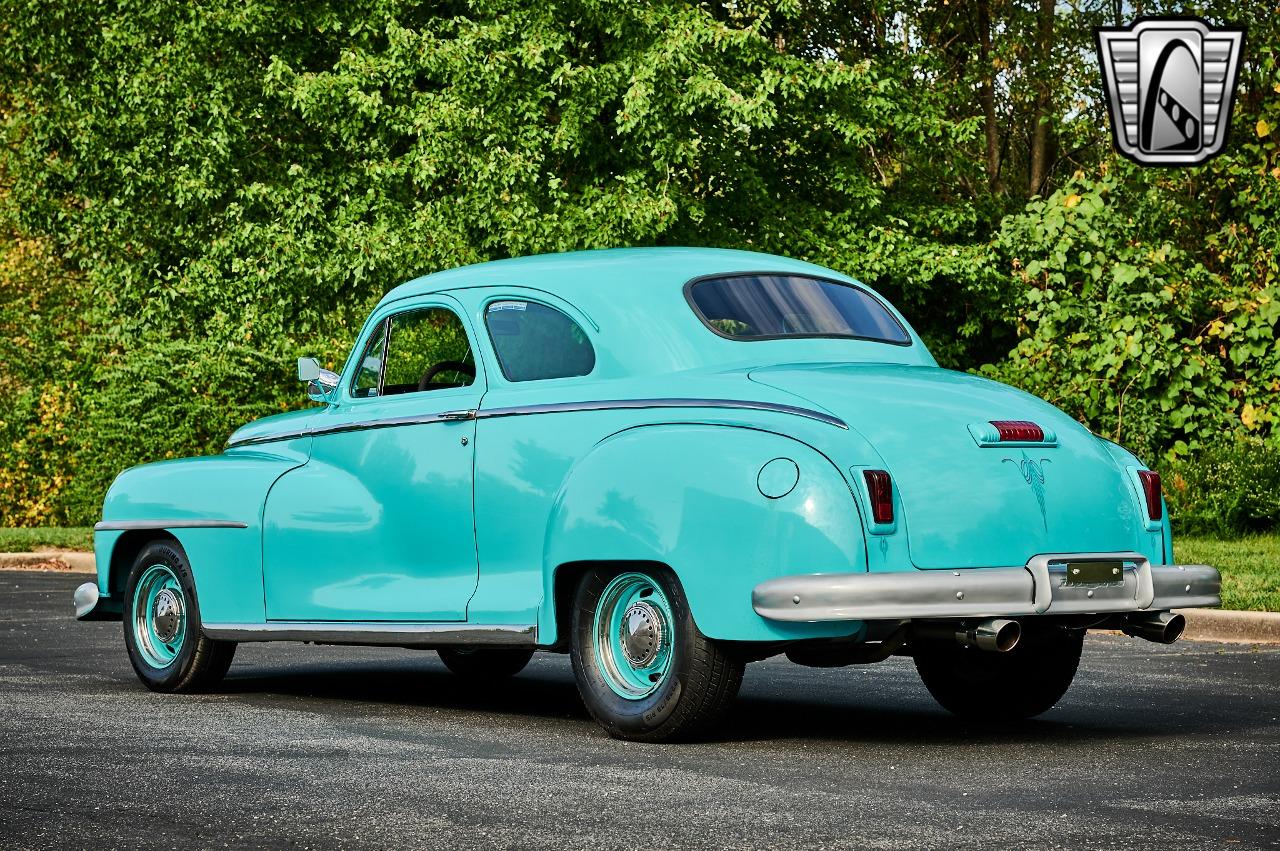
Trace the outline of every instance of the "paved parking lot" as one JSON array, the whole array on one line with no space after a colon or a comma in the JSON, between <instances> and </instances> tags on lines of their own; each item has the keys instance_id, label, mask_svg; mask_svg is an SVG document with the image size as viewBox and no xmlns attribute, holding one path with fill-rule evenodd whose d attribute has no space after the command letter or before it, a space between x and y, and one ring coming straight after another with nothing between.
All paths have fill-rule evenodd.
<instances>
[{"instance_id":1,"label":"paved parking lot","mask_svg":"<svg viewBox=\"0 0 1280 851\"><path fill-rule=\"evenodd\" d=\"M656 746L611 741L594 725L579 702L566 657L545 655L501 689L466 688L430 652L289 645L244 645L221 691L199 696L155 696L137 683L125 657L119 623L77 624L70 618L70 592L83 576L4 572L0 574L0 847L574 848L759 847L941 848L1277 847L1280 837L1280 649L1185 643L1163 647L1125 638L1091 637L1076 685L1061 705L1040 720L1011 727L962 724L935 707L906 658L868 667L813 671L776 660L751 665L736 710L714 743Z\"/></svg>"}]
</instances>

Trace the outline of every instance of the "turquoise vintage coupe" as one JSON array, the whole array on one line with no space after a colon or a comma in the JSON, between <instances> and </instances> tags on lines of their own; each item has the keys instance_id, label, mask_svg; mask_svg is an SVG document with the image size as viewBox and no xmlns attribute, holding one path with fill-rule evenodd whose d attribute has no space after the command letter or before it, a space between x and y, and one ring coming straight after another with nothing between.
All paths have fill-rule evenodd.
<instances>
[{"instance_id":1,"label":"turquoise vintage coupe","mask_svg":"<svg viewBox=\"0 0 1280 851\"><path fill-rule=\"evenodd\" d=\"M127 652L141 681L159 692L210 688L227 672L237 642L278 640L431 648L460 676L494 678L516 675L536 651L568 652L583 699L595 719L617 737L654 741L694 735L712 724L735 696L746 663L782 653L803 666L841 666L910 654L931 694L954 713L991 718L1027 717L1050 709L1073 681L1086 630L1108 628L1162 643L1177 639L1184 622L1171 608L1219 605L1220 577L1211 566L1176 566L1158 477L1136 458L1037 398L980 377L941 369L902 316L867 286L837 272L797 260L740 251L674 248L595 251L499 261L428 275L391 290L369 317L340 373L303 358L297 368L315 407L250 423L233 434L221 455L150 464L125 471L111 486L95 534L98 577L74 595L78 618L123 618Z\"/></svg>"}]
</instances>

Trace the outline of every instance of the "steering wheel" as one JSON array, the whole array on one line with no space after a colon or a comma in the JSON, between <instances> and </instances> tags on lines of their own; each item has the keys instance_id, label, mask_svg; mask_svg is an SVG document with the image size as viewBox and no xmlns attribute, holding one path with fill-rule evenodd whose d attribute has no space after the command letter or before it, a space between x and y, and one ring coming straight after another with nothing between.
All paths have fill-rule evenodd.
<instances>
[{"instance_id":1,"label":"steering wheel","mask_svg":"<svg viewBox=\"0 0 1280 851\"><path fill-rule=\"evenodd\" d=\"M433 365L424 372L418 383L417 388L420 391L426 390L437 375L447 372L455 372L463 374L474 380L476 374L475 365L453 360L446 360Z\"/></svg>"}]
</instances>

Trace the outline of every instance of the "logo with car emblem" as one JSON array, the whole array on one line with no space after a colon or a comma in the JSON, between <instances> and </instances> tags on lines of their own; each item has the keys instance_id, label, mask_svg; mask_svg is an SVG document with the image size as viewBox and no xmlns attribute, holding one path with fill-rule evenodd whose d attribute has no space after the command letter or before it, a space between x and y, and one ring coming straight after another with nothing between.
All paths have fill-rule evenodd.
<instances>
[{"instance_id":1,"label":"logo with car emblem","mask_svg":"<svg viewBox=\"0 0 1280 851\"><path fill-rule=\"evenodd\" d=\"M1047 518L1045 492L1045 475L1043 465L1050 463L1051 459L1043 458L1036 462L1023 451L1021 460L1010 458L1001 459L1005 462L1014 464L1018 469L1024 480L1031 488L1037 500L1045 531L1047 531Z\"/></svg>"},{"instance_id":2,"label":"logo with car emblem","mask_svg":"<svg viewBox=\"0 0 1280 851\"><path fill-rule=\"evenodd\" d=\"M1234 27L1212 28L1198 18L1147 18L1125 28L1096 28L1095 35L1115 147L1125 156L1143 165L1196 166L1222 151L1226 141L1245 30Z\"/></svg>"}]
</instances>

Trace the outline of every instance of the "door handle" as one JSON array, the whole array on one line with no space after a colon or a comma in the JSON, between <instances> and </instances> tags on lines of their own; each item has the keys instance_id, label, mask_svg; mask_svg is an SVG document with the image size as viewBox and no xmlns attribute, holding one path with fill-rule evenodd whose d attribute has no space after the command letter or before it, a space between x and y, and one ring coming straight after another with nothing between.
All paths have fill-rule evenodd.
<instances>
[{"instance_id":1,"label":"door handle","mask_svg":"<svg viewBox=\"0 0 1280 851\"><path fill-rule=\"evenodd\" d=\"M463 421L476 419L477 411L473 409L468 410L461 410L447 411L440 414L439 418L444 421Z\"/></svg>"}]
</instances>

